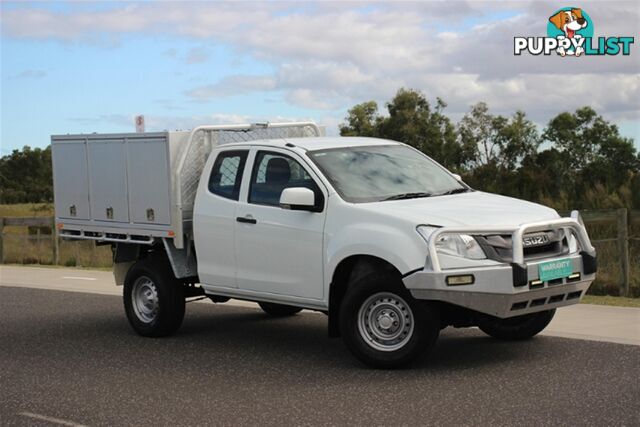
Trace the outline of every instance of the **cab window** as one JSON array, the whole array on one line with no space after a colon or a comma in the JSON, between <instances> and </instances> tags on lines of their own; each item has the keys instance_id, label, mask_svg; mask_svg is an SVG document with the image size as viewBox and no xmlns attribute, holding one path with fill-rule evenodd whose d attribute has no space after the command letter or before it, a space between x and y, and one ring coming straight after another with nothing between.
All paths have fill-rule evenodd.
<instances>
[{"instance_id":1,"label":"cab window","mask_svg":"<svg viewBox=\"0 0 640 427\"><path fill-rule=\"evenodd\" d=\"M248 201L250 203L274 206L279 206L280 197L283 190L287 188L296 187L303 187L311 189L315 193L316 207L322 208L324 205L324 198L318 186L301 164L289 156L278 153L265 151L259 151L256 156L253 167Z\"/></svg>"},{"instance_id":2,"label":"cab window","mask_svg":"<svg viewBox=\"0 0 640 427\"><path fill-rule=\"evenodd\" d=\"M239 199L240 187L245 164L248 152L246 149L241 151L226 151L219 153L214 163L210 177L208 186L210 191L214 194L236 201Z\"/></svg>"}]
</instances>

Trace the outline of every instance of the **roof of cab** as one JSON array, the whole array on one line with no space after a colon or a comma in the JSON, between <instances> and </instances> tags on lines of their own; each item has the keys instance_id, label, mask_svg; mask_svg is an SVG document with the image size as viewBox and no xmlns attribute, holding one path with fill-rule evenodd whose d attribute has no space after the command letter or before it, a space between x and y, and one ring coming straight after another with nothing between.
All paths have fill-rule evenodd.
<instances>
[{"instance_id":1,"label":"roof of cab","mask_svg":"<svg viewBox=\"0 0 640 427\"><path fill-rule=\"evenodd\" d=\"M303 138L271 139L250 141L228 144L224 146L235 145L258 145L280 147L286 147L289 143L305 150L319 150L346 147L353 147L379 145L399 144L398 142L384 139L361 137L307 137Z\"/></svg>"}]
</instances>

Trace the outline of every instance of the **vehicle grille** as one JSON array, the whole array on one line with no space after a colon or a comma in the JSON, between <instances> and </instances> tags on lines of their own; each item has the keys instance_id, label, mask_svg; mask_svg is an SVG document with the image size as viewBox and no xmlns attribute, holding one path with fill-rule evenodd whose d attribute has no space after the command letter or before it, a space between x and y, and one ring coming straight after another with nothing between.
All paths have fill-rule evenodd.
<instances>
[{"instance_id":1,"label":"vehicle grille","mask_svg":"<svg viewBox=\"0 0 640 427\"><path fill-rule=\"evenodd\" d=\"M540 242L523 248L524 258L526 260L558 256L570 253L565 232L562 228L558 230L548 230L541 232L527 234L523 236L525 239L529 237L537 237ZM484 251L488 258L501 262L511 262L513 257L512 250L512 239L511 235L488 235L486 236L474 236L477 241Z\"/></svg>"}]
</instances>

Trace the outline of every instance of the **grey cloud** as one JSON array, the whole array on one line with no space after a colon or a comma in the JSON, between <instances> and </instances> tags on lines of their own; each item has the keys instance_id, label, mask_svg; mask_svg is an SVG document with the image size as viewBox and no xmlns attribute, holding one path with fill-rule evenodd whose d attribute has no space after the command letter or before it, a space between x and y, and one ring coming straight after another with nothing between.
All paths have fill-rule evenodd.
<instances>
[{"instance_id":1,"label":"grey cloud","mask_svg":"<svg viewBox=\"0 0 640 427\"><path fill-rule=\"evenodd\" d=\"M229 45L241 54L269 62L276 70L272 75L232 75L210 84L199 85L186 93L189 98L199 101L259 91L276 91L292 104L317 110L343 111L357 102L389 99L400 86L423 90L429 98L441 97L449 104L448 111L454 118L466 112L471 104L486 100L494 111L508 114L520 108L542 123L558 111L570 110L583 105L592 105L613 117L638 119L639 93L640 46L634 44L632 56L566 58L513 55L513 36L545 36L547 18L559 5L550 2L382 2L368 3L322 2L312 4L291 2L229 3L189 3L188 7L178 3L146 3L103 12L73 11L67 14L23 8L5 11L2 18L4 36L24 38L51 38L61 40L85 40L103 33L113 36L129 33L158 34L169 33L194 39L212 40ZM596 35L636 35L639 31L640 13L636 2L608 2L586 2L581 5L593 18ZM472 27L468 23L507 9L519 15ZM437 32L434 28L446 28L446 32Z\"/></svg>"},{"instance_id":2,"label":"grey cloud","mask_svg":"<svg viewBox=\"0 0 640 427\"><path fill-rule=\"evenodd\" d=\"M206 100L210 98L224 97L231 96L258 91L264 91L271 90L276 88L276 82L275 78L271 76L249 75L235 75L226 77L214 84L197 87L187 92L186 95L197 100Z\"/></svg>"},{"instance_id":3,"label":"grey cloud","mask_svg":"<svg viewBox=\"0 0 640 427\"><path fill-rule=\"evenodd\" d=\"M154 100L155 103L163 107L164 109L169 110L179 110L183 109L179 104L179 102L175 99L171 99L161 98L163 99L158 99Z\"/></svg>"},{"instance_id":4,"label":"grey cloud","mask_svg":"<svg viewBox=\"0 0 640 427\"><path fill-rule=\"evenodd\" d=\"M268 121L281 122L300 121L311 120L314 118L306 117L272 116L266 117L258 116L218 113L206 115L183 116L177 115L145 115L146 131L181 130L188 130L200 125L206 124L213 125L248 123L263 123ZM120 131L125 132L134 130L134 118L136 114L125 114L101 115L89 117L80 117L68 119L79 124L73 132L84 133L92 132L95 125L99 124L103 125L107 123L113 126L114 131Z\"/></svg>"},{"instance_id":5,"label":"grey cloud","mask_svg":"<svg viewBox=\"0 0 640 427\"><path fill-rule=\"evenodd\" d=\"M513 56L513 36L546 36L546 18L557 6L534 3L528 11L514 18L494 23L462 34L457 38L446 41L443 47L443 55L447 64L455 64L465 72L478 74L483 78L507 77L523 73L532 74L539 73L544 74L553 73L567 76L584 73L636 73L640 66L640 55L599 57L563 58L556 55L541 57L524 54L520 56ZM631 35L637 33L637 23L640 18L640 11L629 9L625 3L612 3L603 9L612 10L628 18L619 23L617 29L602 29L595 17L596 35ZM586 4L593 15L599 16L600 3Z\"/></svg>"},{"instance_id":6,"label":"grey cloud","mask_svg":"<svg viewBox=\"0 0 640 427\"><path fill-rule=\"evenodd\" d=\"M70 12L61 12L35 7L31 4L3 11L2 22L2 34L18 38L43 38L63 40L74 40L90 34L109 33L138 33L142 32L159 34L169 32L197 37L223 36L233 30L251 30L251 25L257 27L275 17L343 14L352 11L365 15L378 14L389 15L398 11L422 15L424 19L433 21L445 18L456 21L494 9L496 3L463 1L453 2L357 2L321 2L309 4L293 2L190 2L187 7L183 2L165 0L165 2L128 4L122 7L101 11L92 11L80 5L70 4ZM508 4L501 4L500 9L510 8Z\"/></svg>"},{"instance_id":7,"label":"grey cloud","mask_svg":"<svg viewBox=\"0 0 640 427\"><path fill-rule=\"evenodd\" d=\"M207 61L209 57L209 54L207 50L203 48L193 48L188 51L185 59L187 64L197 64L202 63Z\"/></svg>"},{"instance_id":8,"label":"grey cloud","mask_svg":"<svg viewBox=\"0 0 640 427\"><path fill-rule=\"evenodd\" d=\"M12 78L27 79L37 79L45 77L47 74L45 71L41 70L33 70L29 69L31 70L26 70L19 73L11 77L14 77Z\"/></svg>"},{"instance_id":9,"label":"grey cloud","mask_svg":"<svg viewBox=\"0 0 640 427\"><path fill-rule=\"evenodd\" d=\"M173 48L169 48L163 52L163 55L173 58L175 58L176 57L178 52L177 49Z\"/></svg>"},{"instance_id":10,"label":"grey cloud","mask_svg":"<svg viewBox=\"0 0 640 427\"><path fill-rule=\"evenodd\" d=\"M67 120L77 123L85 128L83 130L79 130L76 132L89 132L94 130L90 126L98 124L110 123L120 127L129 126L129 129L133 127L135 123L134 119L136 114L127 115L123 114L102 114L97 116L85 117L72 117Z\"/></svg>"}]
</instances>

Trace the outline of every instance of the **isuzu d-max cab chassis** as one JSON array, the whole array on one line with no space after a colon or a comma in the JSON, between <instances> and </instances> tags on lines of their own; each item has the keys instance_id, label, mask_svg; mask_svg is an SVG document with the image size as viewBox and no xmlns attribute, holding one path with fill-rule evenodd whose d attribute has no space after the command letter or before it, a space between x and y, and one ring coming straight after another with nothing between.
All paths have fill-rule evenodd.
<instances>
[{"instance_id":1,"label":"isuzu d-max cab chassis","mask_svg":"<svg viewBox=\"0 0 640 427\"><path fill-rule=\"evenodd\" d=\"M59 235L69 239L88 239L113 246L115 283L124 286L124 306L129 323L139 335L157 337L174 333L183 321L186 300L203 295L220 304L232 298L257 302L271 316L293 315L303 308L327 313L329 336L341 336L351 352L364 363L378 368L407 365L433 346L442 328L476 326L493 337L510 340L529 339L549 325L556 308L578 303L596 276L596 255L577 211L562 219L552 208L475 190L418 150L395 141L368 138L323 137L321 129L311 122L198 127L190 132L68 135L52 136L56 218Z\"/></svg>"}]
</instances>

